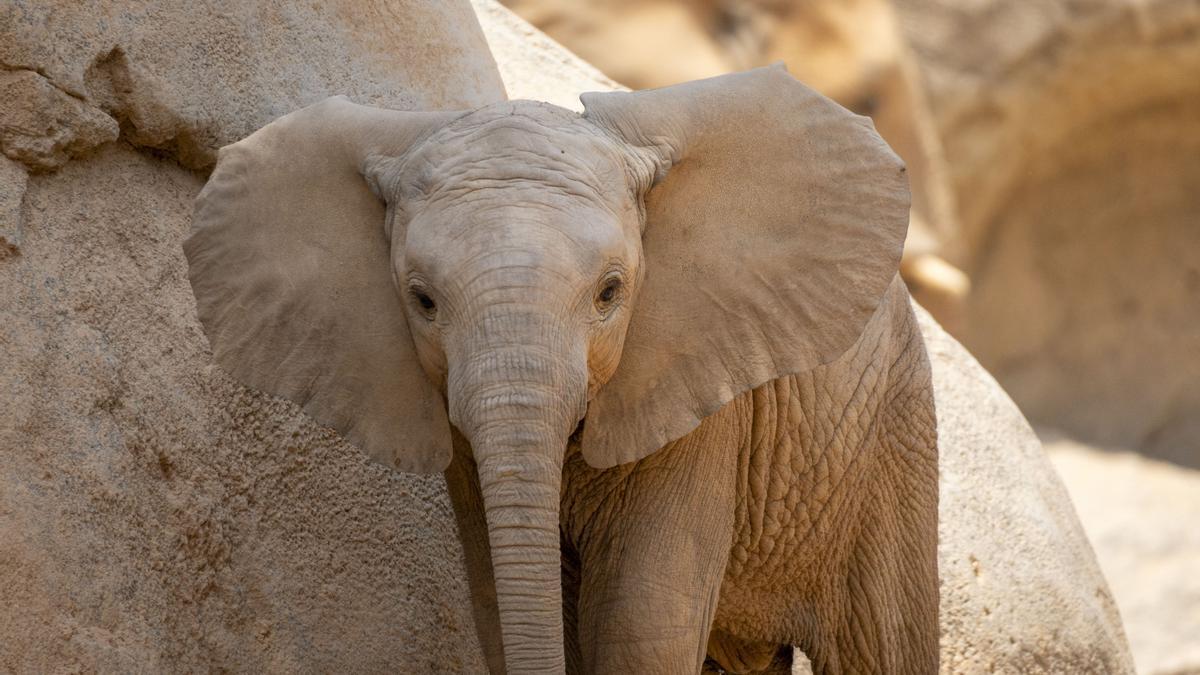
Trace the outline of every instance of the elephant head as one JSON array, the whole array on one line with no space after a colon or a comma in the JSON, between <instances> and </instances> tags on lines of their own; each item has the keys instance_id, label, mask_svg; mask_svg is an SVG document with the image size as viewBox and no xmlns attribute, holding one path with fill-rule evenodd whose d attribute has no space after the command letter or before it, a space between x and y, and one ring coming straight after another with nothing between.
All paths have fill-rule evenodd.
<instances>
[{"instance_id":1,"label":"elephant head","mask_svg":"<svg viewBox=\"0 0 1200 675\"><path fill-rule=\"evenodd\" d=\"M506 663L511 672L563 668L558 512L562 463L573 431L588 464L601 469L639 459L687 433L742 391L833 360L854 344L897 270L907 222L908 195L903 166L862 117L855 116L772 67L645 92L585 94L583 115L536 102L505 102L468 112L396 112L332 99L283 117L223 152L197 203L195 229L185 246L199 312L218 363L248 385L294 401L386 464L417 473L444 470L451 457L451 424L470 442L485 503Z\"/></svg>"}]
</instances>

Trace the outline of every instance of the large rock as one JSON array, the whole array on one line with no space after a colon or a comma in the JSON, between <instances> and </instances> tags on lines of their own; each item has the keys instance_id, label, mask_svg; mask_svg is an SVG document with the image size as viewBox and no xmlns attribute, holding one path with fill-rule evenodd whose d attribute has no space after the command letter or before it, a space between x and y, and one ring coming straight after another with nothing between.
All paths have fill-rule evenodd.
<instances>
[{"instance_id":1,"label":"large rock","mask_svg":"<svg viewBox=\"0 0 1200 675\"><path fill-rule=\"evenodd\" d=\"M494 0L471 0L478 15L489 46L493 54L510 98L545 101L578 112L584 111L579 96L582 92L625 89L593 66L574 55L549 37Z\"/></svg>"},{"instance_id":2,"label":"large rock","mask_svg":"<svg viewBox=\"0 0 1200 675\"><path fill-rule=\"evenodd\" d=\"M473 631L459 548L442 480L390 474L289 405L245 390L215 369L195 313L180 244L190 226L191 205L212 149L288 109L338 91L394 107L466 107L503 94L494 72L480 90L470 86L491 64L486 52L467 59L481 36L457 3L413 8L397 2L377 6L421 12L423 27L340 11L360 3L254 12L214 2L182 11L146 10L161 20L122 34L125 13L91 24L69 11L55 17L19 61L56 88L119 121L121 138L80 149L64 143L65 163L53 174L26 159L0 159L0 380L0 579L8 601L0 605L0 670L160 671L164 670L481 672L483 666ZM965 352L922 314L933 362L943 452L942 537L945 672L1123 672L1128 666L1120 625L1079 525L1035 438L1006 396ZM142 101L135 87L72 89L69 63L89 63L73 34L92 40L101 61L118 52L136 70L163 78L188 61L181 55L140 51L133 45L156 41L143 33L180 34L180 16L204 17L197 35L230 25L218 62L196 61L186 86L149 98L181 131L158 143L104 92ZM568 102L579 90L611 86L589 68L502 10L477 0L513 94ZM437 27L467 65L427 61L421 39L397 40L396 32ZM282 30L307 12L327 12L309 26L321 43L299 63ZM407 68L438 74L437 87L408 89L416 79L368 63L407 54ZM258 74L256 84L223 91L204 81L231 63ZM337 76L353 72L384 72L375 80L338 81ZM222 8L250 22L223 23ZM12 42L2 41L5 63L14 62Z\"/></svg>"},{"instance_id":3,"label":"large rock","mask_svg":"<svg viewBox=\"0 0 1200 675\"><path fill-rule=\"evenodd\" d=\"M467 1L376 0L299 3L277 0L184 2L180 0L82 0L78 1L6 0L0 7L0 66L9 71L31 71L67 96L101 109L123 125L122 137L135 145L165 150L186 166L205 169L214 163L216 149L244 137L276 117L330 95L345 94L359 102L388 105L403 109L453 107L496 99L498 83L495 68ZM51 152L41 165L62 163ZM1 120L19 104L4 98L8 107ZM4 154L14 157L5 141Z\"/></svg>"},{"instance_id":4,"label":"large rock","mask_svg":"<svg viewBox=\"0 0 1200 675\"><path fill-rule=\"evenodd\" d=\"M1044 2L899 0L904 25L921 63L957 199L962 230L955 258L970 274L975 289L968 305L965 344L1011 393L1031 419L1101 445L1130 448L1192 467L1200 466L1200 233L1200 8L1194 0L1051 0Z\"/></svg>"},{"instance_id":5,"label":"large rock","mask_svg":"<svg viewBox=\"0 0 1200 675\"><path fill-rule=\"evenodd\" d=\"M0 209L0 589L0 672L337 671L480 672L484 665L475 638L460 549L441 477L411 477L386 471L285 403L249 392L216 371L199 325L180 244L190 228L192 204L215 150L286 112L334 93L398 108L467 108L504 98L502 84L468 3L407 1L296 3L210 0L206 2L5 3L0 11L0 128Z\"/></svg>"},{"instance_id":6,"label":"large rock","mask_svg":"<svg viewBox=\"0 0 1200 675\"><path fill-rule=\"evenodd\" d=\"M940 450L939 573L941 581L942 673L1133 673L1133 667L1118 610L1068 496L1036 435L1011 399L969 353L918 307L917 312L932 364Z\"/></svg>"}]
</instances>

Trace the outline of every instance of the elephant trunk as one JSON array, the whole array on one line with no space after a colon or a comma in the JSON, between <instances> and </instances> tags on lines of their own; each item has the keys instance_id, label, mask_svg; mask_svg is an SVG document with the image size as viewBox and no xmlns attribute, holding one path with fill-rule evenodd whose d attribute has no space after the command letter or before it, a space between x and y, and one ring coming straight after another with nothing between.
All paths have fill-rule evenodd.
<instances>
[{"instance_id":1,"label":"elephant trunk","mask_svg":"<svg viewBox=\"0 0 1200 675\"><path fill-rule=\"evenodd\" d=\"M509 673L564 673L559 512L563 457L569 433L583 413L583 395L572 396L574 378L563 360L552 357L550 350L511 344L507 346L488 346L450 377L451 419L470 441L476 461L487 522L506 668Z\"/></svg>"},{"instance_id":2,"label":"elephant trunk","mask_svg":"<svg viewBox=\"0 0 1200 675\"><path fill-rule=\"evenodd\" d=\"M559 490L561 479L561 460L518 458L512 454L497 454L482 461L479 466L480 483L484 500L506 665L509 673L563 673L564 668L559 521Z\"/></svg>"}]
</instances>

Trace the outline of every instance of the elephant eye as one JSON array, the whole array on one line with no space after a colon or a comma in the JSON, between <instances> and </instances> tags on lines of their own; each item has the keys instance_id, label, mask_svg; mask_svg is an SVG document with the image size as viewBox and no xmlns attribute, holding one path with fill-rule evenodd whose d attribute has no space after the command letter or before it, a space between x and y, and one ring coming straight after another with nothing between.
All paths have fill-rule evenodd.
<instances>
[{"instance_id":1,"label":"elephant eye","mask_svg":"<svg viewBox=\"0 0 1200 675\"><path fill-rule=\"evenodd\" d=\"M423 314L431 320L436 312L436 304L430 296L426 292L416 289L412 289L411 295Z\"/></svg>"},{"instance_id":2,"label":"elephant eye","mask_svg":"<svg viewBox=\"0 0 1200 675\"><path fill-rule=\"evenodd\" d=\"M614 278L610 278L603 283L596 297L596 304L602 311L611 306L618 299L622 285L620 279Z\"/></svg>"}]
</instances>

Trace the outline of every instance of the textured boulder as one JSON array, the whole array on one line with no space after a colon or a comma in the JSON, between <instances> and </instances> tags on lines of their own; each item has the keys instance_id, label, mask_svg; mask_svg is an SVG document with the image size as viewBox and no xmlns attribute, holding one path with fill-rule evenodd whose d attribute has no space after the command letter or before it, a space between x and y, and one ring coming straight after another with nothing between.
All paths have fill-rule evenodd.
<instances>
[{"instance_id":1,"label":"textured boulder","mask_svg":"<svg viewBox=\"0 0 1200 675\"><path fill-rule=\"evenodd\" d=\"M620 89L624 89L594 67L568 51L562 46L494 0L472 0L488 43L493 54L510 98L546 101L565 108L581 112L583 108L578 96L583 92Z\"/></svg>"},{"instance_id":2,"label":"textured boulder","mask_svg":"<svg viewBox=\"0 0 1200 675\"><path fill-rule=\"evenodd\" d=\"M940 470L939 574L941 581L942 669L943 673L1133 673L1133 667L1118 610L1068 496L1036 435L1012 401L971 355L918 307L921 326L932 364L939 432Z\"/></svg>"},{"instance_id":3,"label":"textured boulder","mask_svg":"<svg viewBox=\"0 0 1200 675\"><path fill-rule=\"evenodd\" d=\"M976 285L966 315L965 344L1011 393L1031 419L1095 443L1134 449L1191 467L1200 467L1200 264L1200 189L1200 10L1194 0L1055 0L1042 2L899 0L903 22L919 57L959 207L962 230L955 257Z\"/></svg>"},{"instance_id":4,"label":"textured boulder","mask_svg":"<svg viewBox=\"0 0 1200 675\"><path fill-rule=\"evenodd\" d=\"M27 175L24 165L0 156L0 263L9 257L19 254L21 237L21 218L22 202L27 184Z\"/></svg>"},{"instance_id":5,"label":"textured boulder","mask_svg":"<svg viewBox=\"0 0 1200 675\"><path fill-rule=\"evenodd\" d=\"M5 3L0 11L0 129L0 350L0 587L0 672L333 671L481 672L460 551L442 479L391 474L287 404L246 391L216 370L197 320L180 244L190 228L192 204L215 150L287 111L336 93L397 108L470 107L504 98L502 84L469 5L464 2L309 3L213 1L194 3Z\"/></svg>"},{"instance_id":6,"label":"textured boulder","mask_svg":"<svg viewBox=\"0 0 1200 675\"><path fill-rule=\"evenodd\" d=\"M30 69L0 72L0 99L6 103L0 111L0 146L6 155L35 169L55 169L73 157L104 143L116 140L118 136L118 123L114 118L57 88L48 80Z\"/></svg>"},{"instance_id":7,"label":"textured boulder","mask_svg":"<svg viewBox=\"0 0 1200 675\"><path fill-rule=\"evenodd\" d=\"M276 117L333 94L347 94L359 102L385 104L404 109L433 108L496 98L495 68L468 3L383 0L292 3L279 0L180 2L89 0L63 3L34 0L11 0L0 6L0 62L5 70L31 70L65 94L103 110L123 125L123 137L132 144L170 151L185 166L205 169L215 161L215 149L244 137Z\"/></svg>"}]
</instances>

